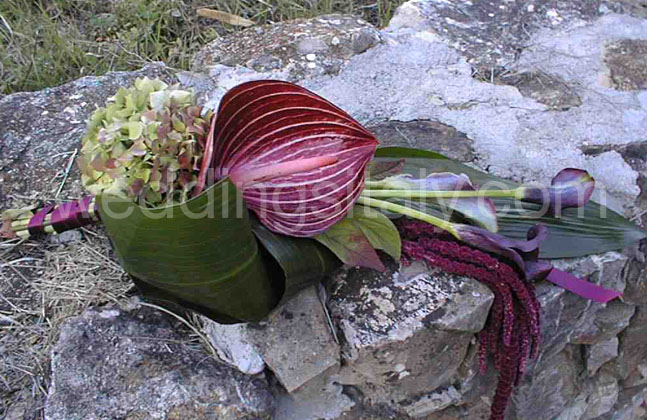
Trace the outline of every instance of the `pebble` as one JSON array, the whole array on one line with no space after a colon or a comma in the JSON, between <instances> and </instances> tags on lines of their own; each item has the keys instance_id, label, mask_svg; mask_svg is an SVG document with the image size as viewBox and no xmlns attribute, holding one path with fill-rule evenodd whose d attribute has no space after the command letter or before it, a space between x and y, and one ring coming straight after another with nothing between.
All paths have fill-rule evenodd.
<instances>
[{"instance_id":1,"label":"pebble","mask_svg":"<svg viewBox=\"0 0 647 420\"><path fill-rule=\"evenodd\" d=\"M315 61L316 57L316 54L311 53L306 55L306 59L309 61Z\"/></svg>"}]
</instances>

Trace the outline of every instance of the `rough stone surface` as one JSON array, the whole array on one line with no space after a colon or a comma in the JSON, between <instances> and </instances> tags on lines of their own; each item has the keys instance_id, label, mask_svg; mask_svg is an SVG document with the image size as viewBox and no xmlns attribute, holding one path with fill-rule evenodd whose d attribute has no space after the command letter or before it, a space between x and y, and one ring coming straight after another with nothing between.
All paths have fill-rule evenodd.
<instances>
[{"instance_id":1,"label":"rough stone surface","mask_svg":"<svg viewBox=\"0 0 647 420\"><path fill-rule=\"evenodd\" d=\"M608 69L608 75L614 88L620 90L636 90L647 89L647 40L633 39L623 39L609 43L605 46L604 55L604 61Z\"/></svg>"},{"instance_id":2,"label":"rough stone surface","mask_svg":"<svg viewBox=\"0 0 647 420\"><path fill-rule=\"evenodd\" d=\"M327 318L314 286L304 290L280 307L276 309L258 329L254 328L251 332L267 365L274 373L283 386L290 392L295 390L330 368L339 364L339 347L333 338Z\"/></svg>"},{"instance_id":3,"label":"rough stone surface","mask_svg":"<svg viewBox=\"0 0 647 420\"><path fill-rule=\"evenodd\" d=\"M597 420L630 420L643 419L647 417L647 387L635 387L621 391L617 402L612 412L599 417Z\"/></svg>"},{"instance_id":4,"label":"rough stone surface","mask_svg":"<svg viewBox=\"0 0 647 420\"><path fill-rule=\"evenodd\" d=\"M291 393L329 369L339 364L339 347L333 337L325 311L314 286L304 290L277 309L265 320L259 324L221 325L208 320L206 330L211 342L225 361L248 373L257 373L263 370L265 364L272 370L281 384Z\"/></svg>"},{"instance_id":5,"label":"rough stone surface","mask_svg":"<svg viewBox=\"0 0 647 420\"><path fill-rule=\"evenodd\" d=\"M348 59L369 49L377 44L380 40L379 32L371 25L357 17L345 15L327 15L311 19L301 19L256 27L217 39L198 52L194 58L192 66L193 71L209 71L210 67L219 64L230 66L244 66L262 72L278 72L285 78L295 81L308 77L337 74Z\"/></svg>"},{"instance_id":6,"label":"rough stone surface","mask_svg":"<svg viewBox=\"0 0 647 420\"><path fill-rule=\"evenodd\" d=\"M422 120L416 120L407 122L395 121L388 121L372 123L367 126L376 136L382 146L400 146L426 149L435 151L462 162L470 162L474 160L475 156L471 141L466 135L447 125L436 121Z\"/></svg>"},{"instance_id":7,"label":"rough stone surface","mask_svg":"<svg viewBox=\"0 0 647 420\"><path fill-rule=\"evenodd\" d=\"M599 16L599 1L580 0L516 1L457 1L413 0L400 7L389 25L396 29L409 28L430 30L436 33L475 63L482 65L500 65L514 61L528 42L529 35L540 27L559 27L571 21L589 19Z\"/></svg>"},{"instance_id":8,"label":"rough stone surface","mask_svg":"<svg viewBox=\"0 0 647 420\"><path fill-rule=\"evenodd\" d=\"M247 333L248 325L244 324L237 324L229 325L219 324L203 316L204 331L213 347L216 349L219 358L223 361L235 367L242 372L248 374L257 374L263 371L266 366L264 361L252 339Z\"/></svg>"},{"instance_id":9,"label":"rough stone surface","mask_svg":"<svg viewBox=\"0 0 647 420\"><path fill-rule=\"evenodd\" d=\"M636 313L632 319L630 324L620 337L620 343L618 361L617 366L619 374L624 381L624 385L629 387L647 384L647 340L644 338L647 337L647 305L642 305L637 308Z\"/></svg>"},{"instance_id":10,"label":"rough stone surface","mask_svg":"<svg viewBox=\"0 0 647 420\"><path fill-rule=\"evenodd\" d=\"M571 342L575 344L595 344L610 340L616 336L627 327L636 310L635 306L623 303L618 301L610 302L598 311L593 322L585 328L581 329L571 338Z\"/></svg>"},{"instance_id":11,"label":"rough stone surface","mask_svg":"<svg viewBox=\"0 0 647 420\"><path fill-rule=\"evenodd\" d=\"M273 400L266 381L258 377L247 376L227 366L218 364L200 349L190 348L182 344L183 337L174 330L159 312L144 308L127 312L117 309L88 310L83 316L71 319L63 326L58 343L52 352L52 382L45 410L45 420L133 420L154 419L165 420L178 419L213 420L268 419L272 418Z\"/></svg>"},{"instance_id":12,"label":"rough stone surface","mask_svg":"<svg viewBox=\"0 0 647 420\"><path fill-rule=\"evenodd\" d=\"M493 296L487 288L468 278L453 276L438 272L430 272L421 263L399 269L392 263L385 274L355 269L338 273L329 284L330 298L328 306L343 342L344 371L341 383L356 386L370 403L404 402L407 398L432 391L438 387L447 385L456 374L467 353L473 333L481 329L486 319Z\"/></svg>"},{"instance_id":13,"label":"rough stone surface","mask_svg":"<svg viewBox=\"0 0 647 420\"><path fill-rule=\"evenodd\" d=\"M618 348L619 342L618 337L613 337L605 341L591 345L587 350L586 358L587 371L590 377L591 376L595 375L600 367L609 361L612 360L618 356Z\"/></svg>"},{"instance_id":14,"label":"rough stone surface","mask_svg":"<svg viewBox=\"0 0 647 420\"><path fill-rule=\"evenodd\" d=\"M503 84L516 87L523 96L531 98L553 110L567 110L581 105L582 101L578 94L563 80L557 76L544 73L539 72L525 72L502 75L497 78L497 81Z\"/></svg>"},{"instance_id":15,"label":"rough stone surface","mask_svg":"<svg viewBox=\"0 0 647 420\"><path fill-rule=\"evenodd\" d=\"M343 386L337 382L339 375L340 366L334 366L312 380L293 393L288 393L281 389L277 389L276 401L277 405L273 420L304 420L337 419L352 408L355 404L353 400L344 393Z\"/></svg>"}]
</instances>

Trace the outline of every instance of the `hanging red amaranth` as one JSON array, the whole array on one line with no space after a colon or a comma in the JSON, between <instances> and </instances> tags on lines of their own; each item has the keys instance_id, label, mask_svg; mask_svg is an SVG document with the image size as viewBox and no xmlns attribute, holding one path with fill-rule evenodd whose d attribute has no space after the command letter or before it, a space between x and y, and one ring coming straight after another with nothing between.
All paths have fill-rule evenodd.
<instances>
[{"instance_id":1,"label":"hanging red amaranth","mask_svg":"<svg viewBox=\"0 0 647 420\"><path fill-rule=\"evenodd\" d=\"M535 295L534 285L523 280L519 272L507 263L484 252L457 242L449 235L425 223L403 219L398 226L403 239L402 246L404 260L421 260L433 267L437 267L449 273L468 276L481 282L490 288L495 296L493 305L484 329L478 334L479 346L479 362L481 373L486 373L488 354L493 357L495 367L499 372L499 378L491 410L490 420L503 420L514 388L520 382L525 370L528 358L537 358L541 341L540 305Z\"/></svg>"}]
</instances>

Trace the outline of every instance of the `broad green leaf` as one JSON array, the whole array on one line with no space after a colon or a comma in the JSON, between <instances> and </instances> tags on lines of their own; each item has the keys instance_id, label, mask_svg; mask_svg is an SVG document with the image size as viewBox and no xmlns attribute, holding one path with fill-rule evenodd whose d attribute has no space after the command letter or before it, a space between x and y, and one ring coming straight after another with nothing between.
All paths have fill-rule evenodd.
<instances>
[{"instance_id":1,"label":"broad green leaf","mask_svg":"<svg viewBox=\"0 0 647 420\"><path fill-rule=\"evenodd\" d=\"M302 289L321 280L327 274L340 265L340 261L324 246L312 239L291 237L276 234L263 226L256 218L252 216L252 228L254 233L263 247L269 254L265 260L274 259L267 266L273 283L280 291L282 301L288 299Z\"/></svg>"},{"instance_id":2,"label":"broad green leaf","mask_svg":"<svg viewBox=\"0 0 647 420\"><path fill-rule=\"evenodd\" d=\"M281 293L273 285L260 249L252 230L248 211L240 206L242 201L236 199L237 189L227 180L223 180L206 190L200 195L182 204L152 209L143 208L129 200L104 195L98 198L100 216L114 244L119 261L123 268L135 278L144 292L199 311L222 323L260 320L278 303Z\"/></svg>"},{"instance_id":3,"label":"broad green leaf","mask_svg":"<svg viewBox=\"0 0 647 420\"><path fill-rule=\"evenodd\" d=\"M544 223L549 229L548 239L541 246L541 258L562 258L579 257L591 254L621 249L645 237L645 233L637 225L598 203L591 201L582 209L565 209L560 218L547 216L531 219L527 218L530 212L537 209L537 205L506 199L498 198L493 200L497 209L499 233L514 238L524 238L528 229L536 223ZM519 184L480 171L435 153L429 155L427 151L397 147L378 148L375 162L391 162L406 159L401 171L417 177L425 176L431 173L444 172L465 173L476 186L493 185L502 188L514 188ZM438 206L430 201L426 205L431 213L440 211ZM577 214L583 209L582 218Z\"/></svg>"},{"instance_id":4,"label":"broad green leaf","mask_svg":"<svg viewBox=\"0 0 647 420\"><path fill-rule=\"evenodd\" d=\"M312 238L321 243L336 255L343 263L354 266L359 266L376 269L383 272L385 268L375 250L358 224L354 222L352 218L347 217L338 222L321 234L315 236Z\"/></svg>"},{"instance_id":5,"label":"broad green leaf","mask_svg":"<svg viewBox=\"0 0 647 420\"><path fill-rule=\"evenodd\" d=\"M494 199L495 204L498 208L519 207L511 211L498 213L500 233L506 236L516 238L524 238L528 229L537 223L543 223L549 227L549 236L541 247L540 256L544 258L563 258L578 257L594 253L600 253L612 250L619 250L628 245L645 238L645 232L640 230L636 225L619 214L595 202L590 201L582 210L574 208L564 209L559 219L548 216L531 219L527 217L541 209L539 205L528 203L515 203L509 199ZM581 210L583 217L578 217Z\"/></svg>"},{"instance_id":6,"label":"broad green leaf","mask_svg":"<svg viewBox=\"0 0 647 420\"><path fill-rule=\"evenodd\" d=\"M448 157L439 153L432 151L421 149L410 148L404 147L381 147L377 149L375 156L377 157L398 158L423 158L427 159L450 160Z\"/></svg>"},{"instance_id":7,"label":"broad green leaf","mask_svg":"<svg viewBox=\"0 0 647 420\"><path fill-rule=\"evenodd\" d=\"M398 230L390 219L380 212L365 206L355 205L351 218L352 222L358 226L373 247L383 251L397 261L401 259L401 239Z\"/></svg>"}]
</instances>

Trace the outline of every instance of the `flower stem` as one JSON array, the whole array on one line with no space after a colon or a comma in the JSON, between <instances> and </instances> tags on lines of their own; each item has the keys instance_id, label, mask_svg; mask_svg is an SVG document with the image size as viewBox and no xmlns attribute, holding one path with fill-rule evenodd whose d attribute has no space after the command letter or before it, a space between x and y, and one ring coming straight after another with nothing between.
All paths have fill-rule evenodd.
<instances>
[{"instance_id":1,"label":"flower stem","mask_svg":"<svg viewBox=\"0 0 647 420\"><path fill-rule=\"evenodd\" d=\"M413 209L408 207L385 201L375 199L362 195L358 198L357 203L367 206L378 208L392 212L397 213L416 219L423 221L447 231L457 238L460 239L454 224L445 220Z\"/></svg>"},{"instance_id":2,"label":"flower stem","mask_svg":"<svg viewBox=\"0 0 647 420\"><path fill-rule=\"evenodd\" d=\"M502 197L521 198L524 194L525 188L520 188L504 190L492 190L456 191L436 191L414 190L388 189L371 189L367 182L367 188L362 192L362 196L366 197L385 198L461 198L484 197Z\"/></svg>"}]
</instances>

